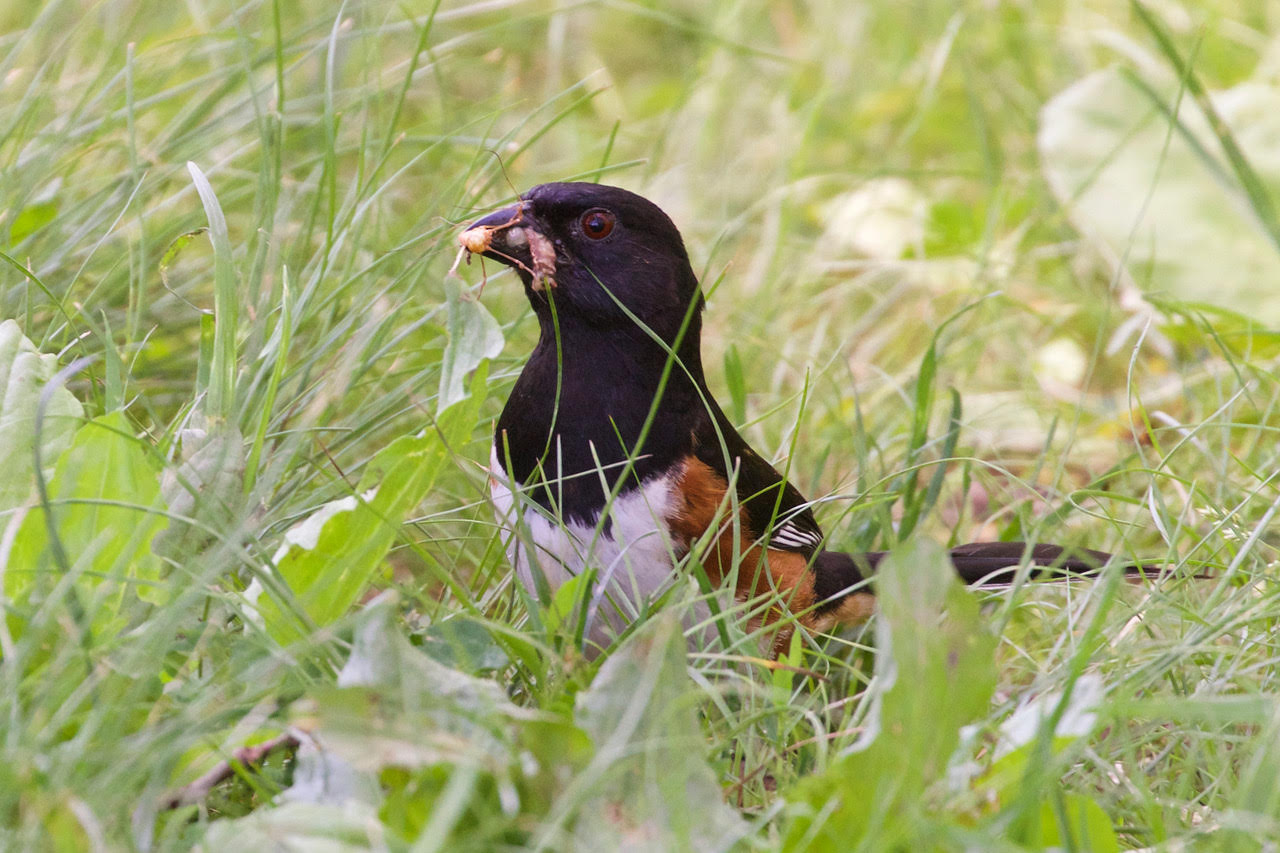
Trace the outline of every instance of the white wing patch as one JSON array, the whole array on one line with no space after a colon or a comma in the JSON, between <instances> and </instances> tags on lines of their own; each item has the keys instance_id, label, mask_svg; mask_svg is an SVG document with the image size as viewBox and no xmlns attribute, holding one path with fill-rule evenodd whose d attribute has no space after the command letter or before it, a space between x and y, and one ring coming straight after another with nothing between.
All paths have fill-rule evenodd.
<instances>
[{"instance_id":1,"label":"white wing patch","mask_svg":"<svg viewBox=\"0 0 1280 853\"><path fill-rule=\"evenodd\" d=\"M797 549L818 547L822 541L821 535L816 531L799 527L794 521L786 521L774 528L769 537L769 544L785 548Z\"/></svg>"}]
</instances>

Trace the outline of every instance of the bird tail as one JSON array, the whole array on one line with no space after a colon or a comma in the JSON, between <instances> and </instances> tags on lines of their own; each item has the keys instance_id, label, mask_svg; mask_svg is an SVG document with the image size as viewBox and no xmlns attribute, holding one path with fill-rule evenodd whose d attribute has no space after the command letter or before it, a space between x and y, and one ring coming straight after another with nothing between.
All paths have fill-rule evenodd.
<instances>
[{"instance_id":1,"label":"bird tail","mask_svg":"<svg viewBox=\"0 0 1280 853\"><path fill-rule=\"evenodd\" d=\"M958 577L967 585L997 586L1014 582L1024 562L1030 564L1029 578L1037 580L1061 581L1083 576L1097 575L1113 556L1107 552L1079 547L1019 542L978 542L955 547L948 553ZM865 582L888 552L869 552L854 554L824 551L815 560L815 599L823 606L834 607L845 593L854 589L869 593L873 592ZM1160 566L1134 562L1122 568L1130 576L1157 576L1160 572Z\"/></svg>"},{"instance_id":2,"label":"bird tail","mask_svg":"<svg viewBox=\"0 0 1280 853\"><path fill-rule=\"evenodd\" d=\"M1031 545L1023 542L978 542L957 547L951 550L950 556L957 573L966 584L990 583L995 584L1013 582L1022 563L1029 562L1031 566L1030 578L1041 580L1063 580L1081 576L1097 575L1112 559L1111 553L1081 547L1040 544ZM1154 575L1159 573L1159 567L1140 562L1122 566L1126 574L1136 576Z\"/></svg>"},{"instance_id":3,"label":"bird tail","mask_svg":"<svg viewBox=\"0 0 1280 853\"><path fill-rule=\"evenodd\" d=\"M1030 563L1029 577L1037 580L1062 581L1081 576L1097 575L1113 559L1110 553L1077 547L1017 542L979 542L953 548L948 554L958 576L966 584L986 587L1010 584L1016 579L1023 563ZM823 550L812 561L811 596L804 596L805 603L812 602L798 618L811 632L827 632L836 626L863 623L874 611L874 571L887 552L868 552L853 554ZM1158 576L1162 570L1156 565L1136 563L1122 566L1128 576ZM775 658L785 653L792 634L791 627L775 633L772 650Z\"/></svg>"}]
</instances>

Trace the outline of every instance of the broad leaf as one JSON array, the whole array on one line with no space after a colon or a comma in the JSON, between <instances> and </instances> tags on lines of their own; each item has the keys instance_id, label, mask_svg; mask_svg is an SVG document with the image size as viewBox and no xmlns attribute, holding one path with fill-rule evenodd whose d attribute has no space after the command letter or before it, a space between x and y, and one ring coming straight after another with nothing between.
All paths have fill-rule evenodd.
<instances>
[{"instance_id":1,"label":"broad leaf","mask_svg":"<svg viewBox=\"0 0 1280 853\"><path fill-rule=\"evenodd\" d=\"M481 622L463 615L458 615L431 625L422 635L422 649L435 660L446 666L470 673L489 672L502 669L509 665L510 658L488 628Z\"/></svg>"},{"instance_id":2,"label":"broad leaf","mask_svg":"<svg viewBox=\"0 0 1280 853\"><path fill-rule=\"evenodd\" d=\"M1079 850L1094 853L1118 853L1123 849L1112 825L1112 820L1099 804L1086 797L1074 794L1062 794L1055 798L1057 802L1046 802L1041 805L1035 837L1024 839L1024 843L1036 850Z\"/></svg>"},{"instance_id":3,"label":"broad leaf","mask_svg":"<svg viewBox=\"0 0 1280 853\"><path fill-rule=\"evenodd\" d=\"M493 358L500 354L504 344L504 336L498 323L476 297L462 289L457 279L451 276L444 279L447 304L447 322L449 339L444 351L442 360L437 412L441 413L468 395L467 374L476 369L484 359Z\"/></svg>"},{"instance_id":4,"label":"broad leaf","mask_svg":"<svg viewBox=\"0 0 1280 853\"><path fill-rule=\"evenodd\" d=\"M1280 253L1228 165L1209 125L1189 94L1184 94L1177 115L1182 127L1171 129L1168 114L1179 97L1176 80L1153 81L1114 68L1090 74L1052 99L1041 112L1038 141L1045 177L1079 231L1101 242L1114 265L1122 262L1141 288L1153 287L1177 299L1231 307L1248 306L1251 317L1272 326L1280 321L1280 303L1272 297L1280 274ZM1216 108L1266 185L1280 188L1280 89L1251 81L1211 96Z\"/></svg>"},{"instance_id":5,"label":"broad leaf","mask_svg":"<svg viewBox=\"0 0 1280 853\"><path fill-rule=\"evenodd\" d=\"M927 788L945 777L948 765L959 744L961 728L986 714L995 685L994 639L984 628L975 598L956 580L947 555L934 544L917 539L893 552L878 568L876 587L881 610L876 623L877 652L872 710L862 737L849 753L831 763L825 772L802 781L789 795L795 817L786 836L787 849L842 851L852 849L914 849L912 839L922 840L928 824Z\"/></svg>"},{"instance_id":6,"label":"broad leaf","mask_svg":"<svg viewBox=\"0 0 1280 853\"><path fill-rule=\"evenodd\" d=\"M123 414L117 412L89 421L76 434L72 445L59 459L49 486L49 506L37 505L28 510L12 547L4 577L5 594L15 601L28 600L37 588L47 595L60 581L63 568L73 573L80 602L96 631L115 629L122 624L121 602L128 590L155 601L162 597L160 560L151 552L151 540L164 525L158 475Z\"/></svg>"},{"instance_id":7,"label":"broad leaf","mask_svg":"<svg viewBox=\"0 0 1280 853\"><path fill-rule=\"evenodd\" d=\"M351 654L339 676L336 688L318 688L294 717L297 724L314 735L324 748L325 787L318 787L313 780L289 796L293 798L335 803L347 792L368 789L360 778L372 779L388 766L413 769L441 764L478 763L497 773L506 766L513 736L508 730L517 712L496 682L477 678L439 663L408 642L398 629L392 607L381 604L361 613ZM304 749L302 757L315 759Z\"/></svg>"},{"instance_id":8,"label":"broad leaf","mask_svg":"<svg viewBox=\"0 0 1280 853\"><path fill-rule=\"evenodd\" d=\"M477 369L467 403L452 407L439 418L435 426L418 435L401 437L385 448L368 464L359 484L359 493L319 507L311 516L288 531L275 557L276 568L291 593L290 601L280 601L270 588L256 604L269 633L281 642L291 642L306 635L306 624L299 616L299 610L317 626L329 625L346 614L383 567L383 560L404 518L420 502L473 431L484 396L487 370Z\"/></svg>"},{"instance_id":9,"label":"broad leaf","mask_svg":"<svg viewBox=\"0 0 1280 853\"><path fill-rule=\"evenodd\" d=\"M373 806L392 837L421 844L436 841L506 837L518 806L548 801L537 785L544 757L541 751L519 742L518 723L529 715L510 702L498 682L475 678L441 664L415 647L400 632L393 607L379 604L361 614L351 654L334 688L317 688L295 709L294 723L309 734L300 747L294 785L283 794L284 800L350 808L357 804ZM549 719L538 726L539 742L568 744ZM278 819L264 814L260 820L286 820L294 805L289 805ZM555 758L546 764L547 771L562 770Z\"/></svg>"},{"instance_id":10,"label":"broad leaf","mask_svg":"<svg viewBox=\"0 0 1280 853\"><path fill-rule=\"evenodd\" d=\"M33 202L21 210L14 219L10 229L10 241L15 246L20 243L27 237L43 228L55 219L59 211L59 205L57 201L51 200Z\"/></svg>"},{"instance_id":11,"label":"broad leaf","mask_svg":"<svg viewBox=\"0 0 1280 853\"><path fill-rule=\"evenodd\" d=\"M34 491L36 419L40 397L46 385L58 370L57 356L41 353L23 334L15 320L0 321L0 460L0 532L9 518L8 512L29 499ZM83 415L82 406L70 392L60 387L50 393L39 438L44 477L50 476L60 453L68 447Z\"/></svg>"},{"instance_id":12,"label":"broad leaf","mask_svg":"<svg viewBox=\"0 0 1280 853\"><path fill-rule=\"evenodd\" d=\"M746 833L746 823L724 803L719 781L703 757L707 745L694 713L696 691L686 672L685 643L678 621L667 615L658 617L629 640L604 663L589 689L577 696L577 721L594 743L596 756L570 791L564 808L577 814L569 837L552 846L562 849L589 850L619 849L642 850L726 850Z\"/></svg>"},{"instance_id":13,"label":"broad leaf","mask_svg":"<svg viewBox=\"0 0 1280 853\"><path fill-rule=\"evenodd\" d=\"M214 822L197 850L209 853L232 850L322 850L328 853L354 853L358 851L384 851L390 848L387 837L390 833L379 823L376 809L353 799L340 805L293 802L278 807L260 809L242 818Z\"/></svg>"}]
</instances>

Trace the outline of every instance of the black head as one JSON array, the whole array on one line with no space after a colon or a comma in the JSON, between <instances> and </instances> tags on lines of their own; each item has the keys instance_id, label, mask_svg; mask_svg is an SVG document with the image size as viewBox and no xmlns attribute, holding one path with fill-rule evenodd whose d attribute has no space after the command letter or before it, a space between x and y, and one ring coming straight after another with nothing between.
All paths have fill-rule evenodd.
<instances>
[{"instance_id":1,"label":"black head","mask_svg":"<svg viewBox=\"0 0 1280 853\"><path fill-rule=\"evenodd\" d=\"M522 279L528 296L544 325L550 322L552 300L560 321L608 330L636 327L636 319L672 344L692 303L701 309L701 296L681 236L667 214L645 198L623 189L591 183L547 183L526 192L518 204L494 212L468 227L458 239L466 248L514 268Z\"/></svg>"}]
</instances>

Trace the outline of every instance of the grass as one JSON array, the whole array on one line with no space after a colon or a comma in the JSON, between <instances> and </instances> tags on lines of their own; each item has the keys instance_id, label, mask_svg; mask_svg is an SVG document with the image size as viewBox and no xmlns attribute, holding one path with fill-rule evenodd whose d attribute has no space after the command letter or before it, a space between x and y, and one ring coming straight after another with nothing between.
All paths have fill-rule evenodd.
<instances>
[{"instance_id":1,"label":"grass","mask_svg":"<svg viewBox=\"0 0 1280 853\"><path fill-rule=\"evenodd\" d=\"M893 849L1268 849L1279 836L1275 621L1277 348L1271 302L1233 300L1228 244L1191 244L1193 254L1223 255L1217 306L1184 289L1165 241L1137 227L1113 244L1082 216L1093 183L1064 200L1039 145L1054 95L1116 62L1143 81L1152 116L1211 106L1210 94L1251 80L1268 87L1274 12L1222 0L1192 8L1104 1L1039 4L439 3L53 3L0 9L0 310L47 360L22 362L34 385L7 397L0 431L11 444L0 550L7 618L0 636L0 844L15 849L301 848L328 840L338 849L692 848ZM729 619L729 650L687 655L674 620L699 594L682 587L607 661L587 661L577 649L571 594L546 607L514 588L491 517L483 468L492 423L537 330L512 277L447 279L458 226L538 182L572 177L621 183L657 199L681 227L710 298L703 346L710 382L752 445L789 468L836 544L852 550L909 544L885 579L885 617L765 666L755 640ZM1074 542L1168 562L1177 577L1137 587L1103 581L971 596L941 582L926 543L1005 537ZM1232 214L1276 234L1267 155L1229 115L1198 125L1157 124L1148 158L1168 181L1186 177L1175 147L1189 135ZM165 812L157 803L241 746L270 738L290 724L323 743L239 772L198 802ZM467 400L441 409L442 364L476 365L462 346L490 321L496 317L505 346L466 379ZM1114 206L1149 197L1152 217L1168 206L1143 180L1114 188ZM329 506L314 548L296 526Z\"/></svg>"}]
</instances>

